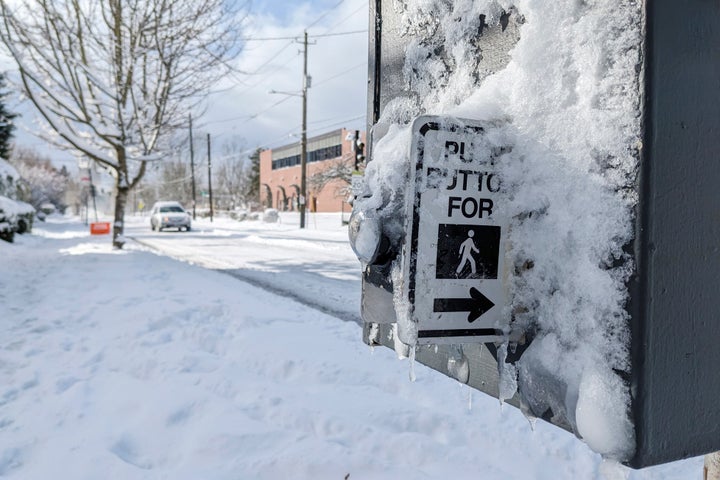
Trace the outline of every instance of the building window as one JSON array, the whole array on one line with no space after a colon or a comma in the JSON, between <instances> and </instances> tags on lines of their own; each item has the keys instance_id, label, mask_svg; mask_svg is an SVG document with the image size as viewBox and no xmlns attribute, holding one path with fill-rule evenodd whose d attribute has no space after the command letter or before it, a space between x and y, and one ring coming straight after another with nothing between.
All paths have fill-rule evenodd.
<instances>
[{"instance_id":1,"label":"building window","mask_svg":"<svg viewBox=\"0 0 720 480\"><path fill-rule=\"evenodd\" d=\"M307 161L309 163L331 159L342 156L342 148L340 144L332 146L316 149L308 152ZM301 155L294 155L278 159L272 161L272 170L300 165L301 163Z\"/></svg>"}]
</instances>

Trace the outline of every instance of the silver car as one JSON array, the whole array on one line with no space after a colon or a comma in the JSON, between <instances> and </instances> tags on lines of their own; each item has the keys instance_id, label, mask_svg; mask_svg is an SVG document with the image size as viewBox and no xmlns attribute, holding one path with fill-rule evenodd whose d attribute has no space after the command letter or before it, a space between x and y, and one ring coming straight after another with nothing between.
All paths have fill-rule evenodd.
<instances>
[{"instance_id":1,"label":"silver car","mask_svg":"<svg viewBox=\"0 0 720 480\"><path fill-rule=\"evenodd\" d=\"M191 216L182 206L179 202L173 201L163 201L154 204L151 211L150 221L152 230L161 231L166 228L177 228L180 232L184 227L185 231L191 231Z\"/></svg>"}]
</instances>

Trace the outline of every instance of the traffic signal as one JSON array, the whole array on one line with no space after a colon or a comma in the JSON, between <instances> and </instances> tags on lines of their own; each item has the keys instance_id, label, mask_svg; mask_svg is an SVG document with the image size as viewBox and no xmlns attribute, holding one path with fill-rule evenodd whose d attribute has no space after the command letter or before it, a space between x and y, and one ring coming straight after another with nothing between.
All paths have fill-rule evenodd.
<instances>
[{"instance_id":1,"label":"traffic signal","mask_svg":"<svg viewBox=\"0 0 720 480\"><path fill-rule=\"evenodd\" d=\"M365 162L365 150L364 152L365 144L360 140L359 131L356 129L353 142L353 147L355 158L354 165L354 169L358 170L360 165Z\"/></svg>"}]
</instances>

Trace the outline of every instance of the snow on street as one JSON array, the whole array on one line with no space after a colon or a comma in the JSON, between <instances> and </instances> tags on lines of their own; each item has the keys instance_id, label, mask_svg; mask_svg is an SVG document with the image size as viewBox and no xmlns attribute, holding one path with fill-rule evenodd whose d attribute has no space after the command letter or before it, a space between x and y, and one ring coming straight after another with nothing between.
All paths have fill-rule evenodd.
<instances>
[{"instance_id":1,"label":"snow on street","mask_svg":"<svg viewBox=\"0 0 720 480\"><path fill-rule=\"evenodd\" d=\"M147 217L127 217L127 235L139 242L173 257L210 268L218 269L259 286L296 299L301 302L343 318L360 322L360 264L348 244L347 227L342 227L341 214L309 214L306 230L299 230L298 213L283 212L280 223L268 224L256 221L239 222L226 218L215 218L214 222L199 218L194 222L192 231L178 235L174 231L152 232Z\"/></svg>"},{"instance_id":2,"label":"snow on street","mask_svg":"<svg viewBox=\"0 0 720 480\"><path fill-rule=\"evenodd\" d=\"M581 440L541 421L533 429L519 411L416 364L417 381L408 381L409 364L384 347L372 351L362 343L358 326L200 265L232 271L278 285L276 292L292 286L304 303L316 302L325 310L359 315L359 268L339 227L302 231L287 223L279 225L224 220L211 227L199 221L196 233L151 233L145 219L131 221L127 235L171 249L173 254L198 265L179 262L131 241L123 252L111 251L109 237L89 237L86 227L71 219L54 218L36 226L33 235L18 236L15 244L0 243L0 477L15 479L409 479L591 479L604 469L609 477L640 479L690 479L702 476L701 457L636 472L605 465Z\"/></svg>"}]
</instances>

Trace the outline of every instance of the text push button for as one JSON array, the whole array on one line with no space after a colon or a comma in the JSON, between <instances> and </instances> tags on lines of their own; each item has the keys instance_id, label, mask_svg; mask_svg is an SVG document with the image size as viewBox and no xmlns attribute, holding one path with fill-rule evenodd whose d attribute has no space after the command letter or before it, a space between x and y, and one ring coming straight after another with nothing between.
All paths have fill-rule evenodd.
<instances>
[{"instance_id":1,"label":"text push button for","mask_svg":"<svg viewBox=\"0 0 720 480\"><path fill-rule=\"evenodd\" d=\"M412 319L418 326L418 343L481 343L502 340L507 322L502 315L506 302L504 256L507 220L499 217L502 182L494 161L503 148L488 142L482 122L424 115L414 121L411 156L414 163L408 200L405 250L403 258L404 279L403 294L411 304Z\"/></svg>"}]
</instances>

